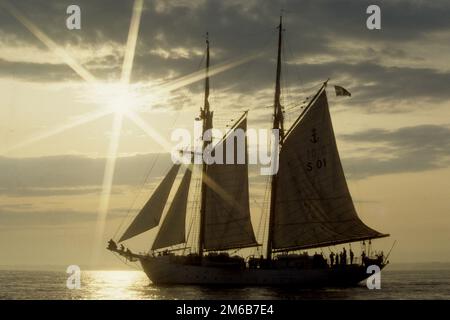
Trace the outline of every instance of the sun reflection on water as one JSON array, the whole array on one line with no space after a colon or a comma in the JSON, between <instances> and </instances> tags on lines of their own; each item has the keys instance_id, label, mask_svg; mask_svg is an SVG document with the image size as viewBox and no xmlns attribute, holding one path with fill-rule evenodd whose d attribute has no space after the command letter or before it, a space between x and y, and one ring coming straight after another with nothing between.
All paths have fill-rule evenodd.
<instances>
[{"instance_id":1,"label":"sun reflection on water","mask_svg":"<svg viewBox=\"0 0 450 320\"><path fill-rule=\"evenodd\" d=\"M167 299L171 300L186 299L230 299L231 297L235 299L267 299L271 297L271 291L264 288L255 291L254 288L225 288L180 285L162 286L153 285L144 272L140 271L82 271L81 287L80 290L66 290L65 292L69 294L69 299L119 300L156 300Z\"/></svg>"},{"instance_id":2,"label":"sun reflection on water","mask_svg":"<svg viewBox=\"0 0 450 320\"><path fill-rule=\"evenodd\" d=\"M143 272L137 271L86 271L82 273L82 286L81 290L84 291L83 299L104 299L113 300L118 299L122 300L139 299L157 299L156 288L149 285L149 281Z\"/></svg>"}]
</instances>

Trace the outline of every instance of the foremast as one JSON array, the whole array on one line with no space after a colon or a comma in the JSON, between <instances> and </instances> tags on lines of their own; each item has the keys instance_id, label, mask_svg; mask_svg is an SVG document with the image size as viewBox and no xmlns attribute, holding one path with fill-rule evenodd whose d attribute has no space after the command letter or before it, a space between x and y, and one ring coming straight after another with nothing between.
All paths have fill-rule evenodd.
<instances>
[{"instance_id":1,"label":"foremast","mask_svg":"<svg viewBox=\"0 0 450 320\"><path fill-rule=\"evenodd\" d=\"M212 124L213 112L210 111L209 98L209 69L210 59L209 36L206 32L206 58L204 94L204 104L200 111L200 118L202 121L202 140L204 137L206 132L212 128ZM204 248L205 220L206 202L206 193L207 187L205 182L205 178L207 169L207 165L202 157L202 173L201 196L200 221L199 235L198 240L198 252L201 258L203 256ZM204 151L211 141L206 141L209 139L204 139L202 147L202 155L204 154Z\"/></svg>"}]
</instances>

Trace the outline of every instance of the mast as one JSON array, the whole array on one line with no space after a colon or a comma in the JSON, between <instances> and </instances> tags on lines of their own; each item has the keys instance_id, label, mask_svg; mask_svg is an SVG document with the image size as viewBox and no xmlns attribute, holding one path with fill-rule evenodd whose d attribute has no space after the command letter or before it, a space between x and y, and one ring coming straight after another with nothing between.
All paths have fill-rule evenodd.
<instances>
[{"instance_id":1,"label":"mast","mask_svg":"<svg viewBox=\"0 0 450 320\"><path fill-rule=\"evenodd\" d=\"M273 129L280 129L280 141L283 141L284 135L284 119L280 100L281 92L281 58L282 38L282 34L283 30L282 25L282 16L280 16L280 21L278 29L279 29L278 42L277 61L276 80L274 100L274 116Z\"/></svg>"},{"instance_id":2,"label":"mast","mask_svg":"<svg viewBox=\"0 0 450 320\"><path fill-rule=\"evenodd\" d=\"M202 140L206 131L212 128L212 113L210 112L209 97L209 67L210 61L209 40L209 36L206 32L206 59L205 78L205 82L204 105L200 112L200 117L203 121ZM206 201L206 184L204 178L206 174L207 165L203 160L203 155L202 157L202 176L201 199L200 222L200 226L198 244L199 254L201 258L203 256L204 246L205 215ZM210 142L204 140L202 148L202 156L203 152Z\"/></svg>"},{"instance_id":3,"label":"mast","mask_svg":"<svg viewBox=\"0 0 450 320\"><path fill-rule=\"evenodd\" d=\"M277 64L276 77L275 91L274 100L274 110L273 129L278 129L280 137L279 141L280 145L283 143L284 135L284 122L281 104L280 100L281 90L281 86L280 82L281 78L281 57L282 35L283 30L282 25L282 16L280 16L280 22L278 28L279 29L278 40ZM275 207L276 195L277 175L276 173L272 176L271 187L271 199L270 206L269 225L266 258L271 260L272 256L273 227ZM278 159L278 151L277 152L276 156Z\"/></svg>"}]
</instances>

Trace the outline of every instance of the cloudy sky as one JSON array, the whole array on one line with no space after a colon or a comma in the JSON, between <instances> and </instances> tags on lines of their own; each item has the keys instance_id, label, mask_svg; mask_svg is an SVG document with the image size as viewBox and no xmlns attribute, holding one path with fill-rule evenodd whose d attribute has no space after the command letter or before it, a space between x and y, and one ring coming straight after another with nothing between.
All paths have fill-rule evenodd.
<instances>
[{"instance_id":1,"label":"cloudy sky","mask_svg":"<svg viewBox=\"0 0 450 320\"><path fill-rule=\"evenodd\" d=\"M282 98L288 125L299 115L301 102L329 77L331 84L341 84L353 94L351 98L335 97L331 86L328 93L339 148L351 191L361 218L375 229L391 234L391 238L378 241L378 248L388 251L394 240L398 241L392 255L393 262L450 261L450 3L446 1L378 1L381 11L381 30L368 30L366 9L372 2L358 0L340 1L212 1L200 0L158 1L144 0L130 80L133 105L141 123L124 118L117 147L118 153L103 241L113 237L144 202L169 164L169 158L159 143L145 129L152 128L164 139L170 141L171 133L176 128L192 129L202 101L202 92L201 69L204 62L205 32L209 32L211 47L211 64L223 67L211 80L211 103L217 127L224 128L244 110L249 110L249 128L269 128L274 84L278 15L283 8L285 30L283 51ZM106 162L114 135L114 114L105 112L121 102L117 84L121 82L134 1L0 0L0 265L90 265ZM265 184L255 178L252 205L254 225L258 224ZM72 3L81 7L81 30L68 30L66 9ZM135 251L148 249L153 234L147 234L129 244ZM101 267L121 267L113 257L106 251L101 257ZM177 81L183 77L194 81Z\"/></svg>"}]
</instances>

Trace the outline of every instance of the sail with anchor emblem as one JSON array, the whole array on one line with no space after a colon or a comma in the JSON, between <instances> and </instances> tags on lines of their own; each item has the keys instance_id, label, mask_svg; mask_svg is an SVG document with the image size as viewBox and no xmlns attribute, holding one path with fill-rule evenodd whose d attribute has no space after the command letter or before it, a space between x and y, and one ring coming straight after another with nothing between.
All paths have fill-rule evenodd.
<instances>
[{"instance_id":1,"label":"sail with anchor emblem","mask_svg":"<svg viewBox=\"0 0 450 320\"><path fill-rule=\"evenodd\" d=\"M331 120L325 88L324 87L307 111L288 133L281 149L279 159L279 165L274 218L274 228L273 249L298 249L318 247L368 239L372 239L386 236L366 226L358 217L346 182L337 147Z\"/></svg>"}]
</instances>

